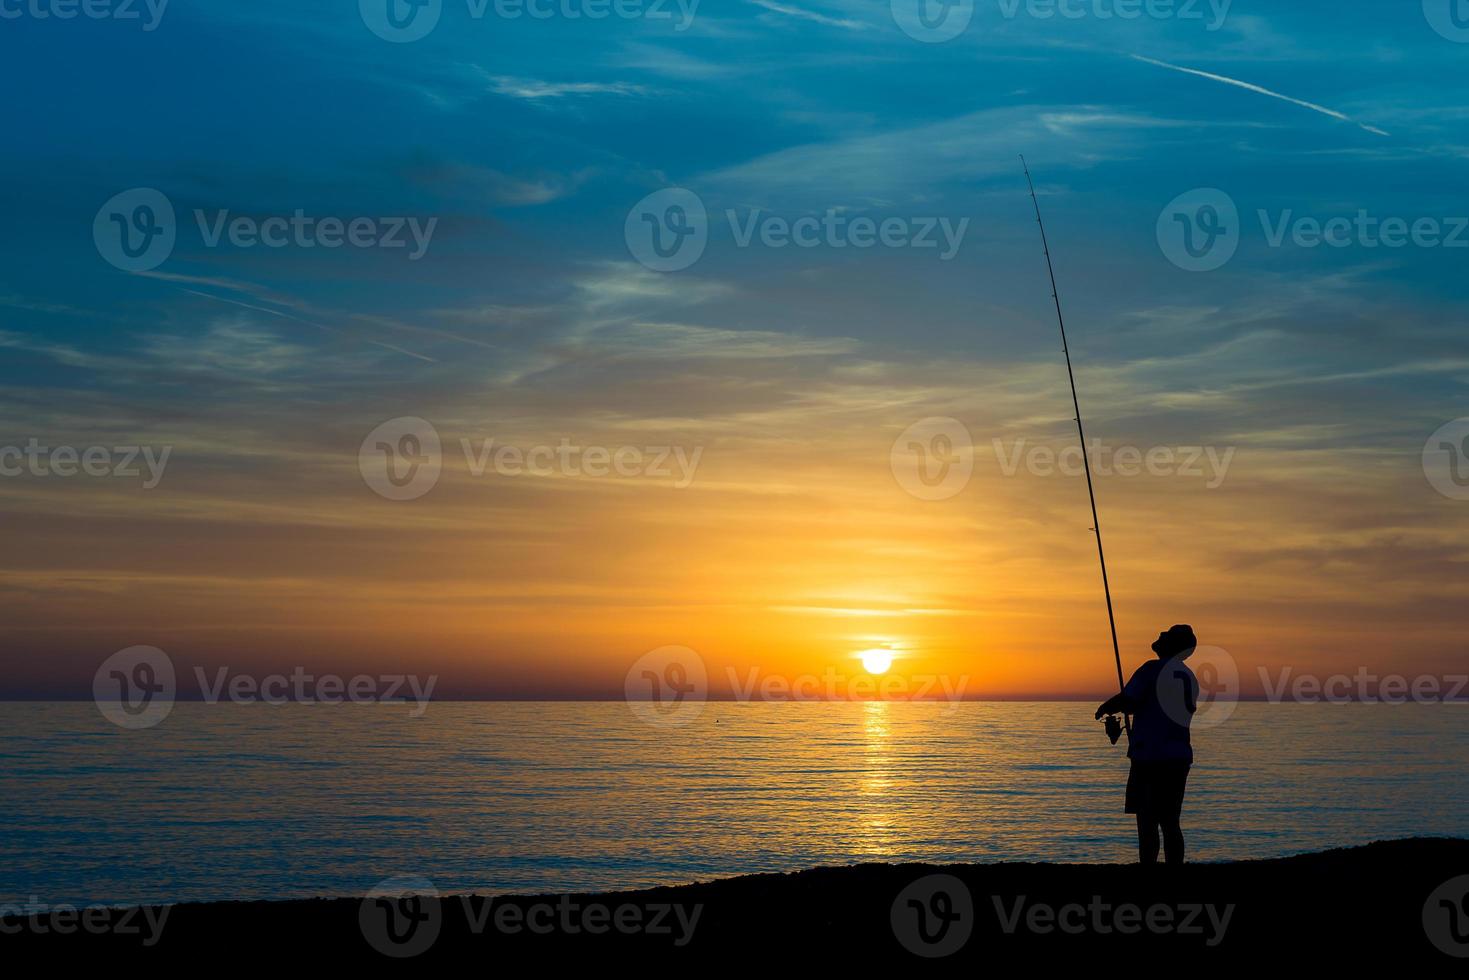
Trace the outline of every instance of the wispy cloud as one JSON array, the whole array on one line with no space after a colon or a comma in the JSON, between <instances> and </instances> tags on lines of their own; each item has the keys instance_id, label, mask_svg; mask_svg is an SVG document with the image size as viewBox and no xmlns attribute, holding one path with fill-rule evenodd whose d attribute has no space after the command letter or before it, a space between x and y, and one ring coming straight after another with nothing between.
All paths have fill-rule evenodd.
<instances>
[{"instance_id":1,"label":"wispy cloud","mask_svg":"<svg viewBox=\"0 0 1469 980\"><path fill-rule=\"evenodd\" d=\"M599 264L588 274L577 279L574 284L580 300L587 310L601 310L605 308L627 305L643 307L653 303L672 305L698 305L727 295L732 290L728 284L711 280L688 277L675 277L653 272L629 262L607 261Z\"/></svg>"},{"instance_id":2,"label":"wispy cloud","mask_svg":"<svg viewBox=\"0 0 1469 980\"><path fill-rule=\"evenodd\" d=\"M610 66L651 72L668 77L686 80L709 80L732 74L741 67L741 62L707 60L694 57L678 50L653 44L632 43L624 46L620 53L609 60Z\"/></svg>"},{"instance_id":3,"label":"wispy cloud","mask_svg":"<svg viewBox=\"0 0 1469 980\"><path fill-rule=\"evenodd\" d=\"M40 313L73 315L83 313L79 309L63 304L28 299L14 294L0 294L0 307L4 307Z\"/></svg>"},{"instance_id":4,"label":"wispy cloud","mask_svg":"<svg viewBox=\"0 0 1469 980\"><path fill-rule=\"evenodd\" d=\"M852 30L863 30L867 25L859 21L832 17L810 10L768 0L748 0L753 4L772 12L791 17L808 20L820 24Z\"/></svg>"},{"instance_id":5,"label":"wispy cloud","mask_svg":"<svg viewBox=\"0 0 1469 980\"><path fill-rule=\"evenodd\" d=\"M532 101L563 98L569 96L606 94L611 95L634 96L647 94L648 90L643 86L619 82L553 82L508 76L487 76L496 94Z\"/></svg>"},{"instance_id":6,"label":"wispy cloud","mask_svg":"<svg viewBox=\"0 0 1469 980\"><path fill-rule=\"evenodd\" d=\"M1377 135L1386 136L1391 135L1380 128L1360 122L1341 112L1318 104L1299 99L1247 82L1218 74L1181 66L1136 54L1131 54L1132 59L1148 64L1187 74L1193 75L1236 87L1283 101L1356 125L1366 131Z\"/></svg>"},{"instance_id":7,"label":"wispy cloud","mask_svg":"<svg viewBox=\"0 0 1469 980\"><path fill-rule=\"evenodd\" d=\"M274 333L256 326L243 316L216 319L201 333L186 335L151 335L143 339L143 350L154 361L170 364L176 369L234 375L260 377L302 370L310 364L312 353L310 348L286 340Z\"/></svg>"},{"instance_id":8,"label":"wispy cloud","mask_svg":"<svg viewBox=\"0 0 1469 980\"><path fill-rule=\"evenodd\" d=\"M525 176L509 174L490 167L451 161L415 162L404 170L405 176L416 185L443 195L505 207L525 207L545 204L562 198L575 192L591 173L588 169L569 174L543 172Z\"/></svg>"},{"instance_id":9,"label":"wispy cloud","mask_svg":"<svg viewBox=\"0 0 1469 980\"><path fill-rule=\"evenodd\" d=\"M1017 166L1016 153L1022 149L1088 167L1111 156L1125 154L1143 129L1177 126L1175 121L1081 106L1024 106L985 110L935 122L784 148L701 177L701 182L728 194L773 205L780 193L814 194L829 202L834 196L862 202L931 196L936 188L955 181L1014 174Z\"/></svg>"},{"instance_id":10,"label":"wispy cloud","mask_svg":"<svg viewBox=\"0 0 1469 980\"><path fill-rule=\"evenodd\" d=\"M732 330L685 323L639 321L631 324L612 324L589 334L584 343L590 345L602 344L624 356L641 360L728 359L756 360L760 359L806 357L828 357L854 353L858 343L848 338L805 338L779 332L756 330Z\"/></svg>"}]
</instances>

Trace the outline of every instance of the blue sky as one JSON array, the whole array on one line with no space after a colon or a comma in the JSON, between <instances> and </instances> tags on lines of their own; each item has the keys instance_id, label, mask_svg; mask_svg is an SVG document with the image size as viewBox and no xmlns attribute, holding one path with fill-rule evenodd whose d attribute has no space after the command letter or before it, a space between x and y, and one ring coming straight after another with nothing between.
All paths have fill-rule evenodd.
<instances>
[{"instance_id":1,"label":"blue sky","mask_svg":"<svg viewBox=\"0 0 1469 980\"><path fill-rule=\"evenodd\" d=\"M166 272L256 281L342 312L424 317L426 308L541 307L562 301L589 266L627 260L621 219L644 194L665 185L689 186L706 199L718 225L726 208L970 217L962 262L949 266L875 250L859 256L814 248L793 265L837 279L839 290L802 290L788 252L739 254L721 233L694 276L763 286L717 313L731 325L758 320L781 331L889 339L888 324L922 292L926 330L903 341L992 350L1026 343L1010 319L989 330L975 303L1033 317L1027 201L1017 191L1016 154L1029 153L1046 197L1069 301L1082 313L1113 317L1144 306L1201 305L1243 293L1265 300L1275 277L1352 277L1356 289L1432 311L1457 299L1453 252L1267 249L1253 220L1238 261L1216 276L1183 275L1166 263L1153 238L1157 212L1177 194L1198 186L1225 188L1245 211L1442 215L1462 159L1458 71L1466 49L1437 35L1414 5L1393 15L1330 4L1232 4L1217 31L1207 6L1196 20L1041 19L981 2L967 32L945 44L919 44L896 28L888 4L700 4L689 27L657 19L473 19L464 1L448 3L434 32L413 44L387 44L368 31L352 5L174 3L150 32L124 21L7 21L7 69L14 89L35 93L13 102L8 129L9 210L29 239L11 244L8 266L27 298L123 311L178 298L176 288L109 277L78 228L112 194L133 186L159 187L185 212L197 207L249 213L429 214L441 217L433 261L409 266L372 255L210 254L187 232ZM1329 107L1392 133L1387 138L1279 100L1134 60L1134 54L1219 73ZM126 344L118 330L55 319L27 329Z\"/></svg>"},{"instance_id":2,"label":"blue sky","mask_svg":"<svg viewBox=\"0 0 1469 980\"><path fill-rule=\"evenodd\" d=\"M617 597L576 592L576 573L535 557L606 528L569 515L616 514L622 528L641 520L596 489L533 494L497 490L494 512L445 492L407 517L370 510L352 466L362 435L385 418L423 415L449 433L504 431L532 441L631 433L707 446L716 478L691 525L726 511L782 527L868 471L887 481L887 444L916 418L961 417L985 456L992 438L1066 441L1068 421L1044 271L1018 156L1027 155L1041 192L1093 432L1124 443L1239 446L1242 475L1193 515L1145 493L1111 498L1139 553L1137 589L1157 597L1162 553L1182 537L1212 568L1157 609L1209 605L1222 620L1270 607L1247 638L1257 648L1287 620L1298 630L1267 653L1278 659L1303 636L1361 637L1357 594L1390 577L1370 621L1441 658L1455 647L1447 611L1463 555L1463 503L1433 492L1420 469L1425 438L1466 411L1465 248L1271 245L1260 218L1432 219L1449 236L1465 213L1467 42L1436 30L1428 5L1236 2L1185 16L1107 17L1117 3L1070 4L1074 17L1040 17L1050 6L979 0L966 30L942 44L910 38L887 2L704 0L691 15L588 18L585 0L514 19L448 0L427 37L395 44L370 31L357 3L173 1L142 20L39 17L30 0L0 20L0 74L6 82L0 330L6 430L81 445L142 441L174 445L178 477L153 497L23 478L0 489L24 536L6 571L14 613L70 679L97 649L162 633L201 651L226 649L263 609L279 617L287 580L322 590L294 646L309 651L322 624L353 615L341 597L366 585L341 528L379 540L423 581L423 535L454 522L491 519L521 571L489 570L479 608L507 603L498 576L544 582L537 601L638 606L670 586L654 571ZM302 212L313 217L434 220L428 249L209 246L193 213L264 218ZM966 228L952 259L931 248L739 245L739 222L829 215ZM93 220L108 200L135 187L159 190L177 213L177 245L158 267L138 274L113 267L93 242ZM1025 512L938 515L993 540L1006 527L1026 542L985 560L1076 564L1076 603L1089 602L1092 572L1071 536L1074 487ZM708 248L688 269L658 273L639 264L625 235L630 210L669 186L691 190L709 213ZM1238 252L1213 272L1180 269L1159 241L1169 202L1199 188L1218 189L1238 208ZM583 644L522 629L491 657ZM651 625L618 639L629 651L665 640ZM337 556L333 564L291 549L306 536ZM1222 601L1219 587L1245 571L1259 582ZM208 632L222 609L240 617L229 637ZM811 498L771 515L761 509L803 488ZM198 602L159 598L185 580ZM1030 601L995 585L993 607ZM61 622L84 608L88 626L72 633ZM50 691L63 682L36 673L25 683ZM1282 600L1280 582L1313 583Z\"/></svg>"}]
</instances>

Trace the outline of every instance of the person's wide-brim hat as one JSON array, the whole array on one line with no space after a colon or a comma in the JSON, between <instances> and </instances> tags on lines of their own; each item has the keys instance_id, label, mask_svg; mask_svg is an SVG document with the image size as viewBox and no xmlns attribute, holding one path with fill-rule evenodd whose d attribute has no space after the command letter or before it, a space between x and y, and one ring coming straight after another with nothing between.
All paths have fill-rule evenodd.
<instances>
[{"instance_id":1,"label":"person's wide-brim hat","mask_svg":"<svg viewBox=\"0 0 1469 980\"><path fill-rule=\"evenodd\" d=\"M1197 639L1191 626L1184 624L1175 624L1154 645L1155 652L1166 652L1171 655L1187 658L1197 646Z\"/></svg>"}]
</instances>

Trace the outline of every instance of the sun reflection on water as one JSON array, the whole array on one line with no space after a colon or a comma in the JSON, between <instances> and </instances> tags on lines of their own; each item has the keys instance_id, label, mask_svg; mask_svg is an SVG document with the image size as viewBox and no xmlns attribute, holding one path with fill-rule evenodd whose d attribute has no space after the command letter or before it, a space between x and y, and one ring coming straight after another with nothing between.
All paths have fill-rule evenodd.
<instances>
[{"instance_id":1,"label":"sun reflection on water","mask_svg":"<svg viewBox=\"0 0 1469 980\"><path fill-rule=\"evenodd\" d=\"M893 850L894 827L897 816L892 803L893 793L896 783L892 757L891 706L885 701L864 702L862 717L864 742L863 767L858 784L858 805L860 809L856 845L860 853L877 857L890 855Z\"/></svg>"}]
</instances>

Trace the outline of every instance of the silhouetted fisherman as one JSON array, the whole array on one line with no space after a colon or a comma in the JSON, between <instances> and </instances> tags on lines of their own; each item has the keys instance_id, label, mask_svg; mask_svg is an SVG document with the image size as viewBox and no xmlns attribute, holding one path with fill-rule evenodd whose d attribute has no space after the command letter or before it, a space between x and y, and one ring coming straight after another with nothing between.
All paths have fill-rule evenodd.
<instances>
[{"instance_id":1,"label":"silhouetted fisherman","mask_svg":"<svg viewBox=\"0 0 1469 980\"><path fill-rule=\"evenodd\" d=\"M1133 715L1128 756L1132 761L1126 791L1126 812L1136 814L1141 864L1150 865L1157 863L1160 826L1167 864L1182 864L1185 848L1180 823L1181 808L1193 755L1188 728L1197 705L1199 687L1196 677L1184 662L1194 651L1198 642L1190 625L1175 625L1160 634L1151 647L1159 658L1138 668L1121 692L1098 707L1095 718L1122 712Z\"/></svg>"}]
</instances>

